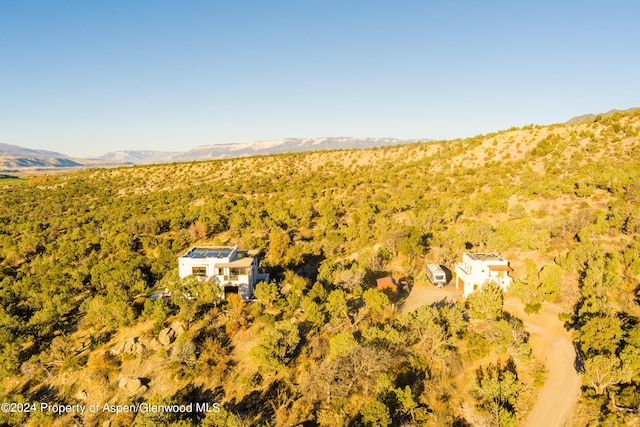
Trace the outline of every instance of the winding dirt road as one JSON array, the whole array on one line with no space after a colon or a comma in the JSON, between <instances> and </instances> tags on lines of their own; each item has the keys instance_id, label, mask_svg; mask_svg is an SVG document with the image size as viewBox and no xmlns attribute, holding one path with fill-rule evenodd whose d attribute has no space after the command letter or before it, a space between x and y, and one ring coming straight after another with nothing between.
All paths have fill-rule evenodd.
<instances>
[{"instance_id":1,"label":"winding dirt road","mask_svg":"<svg viewBox=\"0 0 640 427\"><path fill-rule=\"evenodd\" d=\"M555 305L545 303L538 314L530 315L525 314L523 304L513 297L505 298L505 310L523 320L525 328L530 334L530 343L537 358L543 361L548 371L547 380L539 392L536 403L528 415L525 423L525 427L561 427L566 424L580 395L581 379L574 366L576 356L569 332L565 330L562 323L558 318L561 309Z\"/></svg>"},{"instance_id":2,"label":"winding dirt road","mask_svg":"<svg viewBox=\"0 0 640 427\"><path fill-rule=\"evenodd\" d=\"M557 318L561 310L557 305L545 303L538 314L529 315L524 312L524 305L517 299L513 297L505 297L504 310L521 319L530 335L530 343L536 358L543 361L548 371L547 380L539 392L537 401L529 413L525 422L525 427L561 427L565 425L571 414L578 400L580 394L581 380L574 367L575 353L570 334L564 328L562 322ZM414 287L400 309L404 312L411 311L425 304L431 304L444 299L455 300L461 300L461 294L450 285L441 290L429 285Z\"/></svg>"}]
</instances>

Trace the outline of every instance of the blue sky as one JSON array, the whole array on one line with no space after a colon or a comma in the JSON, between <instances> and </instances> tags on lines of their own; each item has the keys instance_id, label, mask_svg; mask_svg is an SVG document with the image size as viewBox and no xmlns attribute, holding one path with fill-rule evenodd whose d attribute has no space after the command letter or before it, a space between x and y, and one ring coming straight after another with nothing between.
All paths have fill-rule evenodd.
<instances>
[{"instance_id":1,"label":"blue sky","mask_svg":"<svg viewBox=\"0 0 640 427\"><path fill-rule=\"evenodd\" d=\"M491 132L515 126L557 123L581 114L640 106L639 2L635 1L425 1L161 1L0 1L0 142L61 152L76 156L93 156L124 149L183 151L195 146L294 137L344 136L449 139Z\"/></svg>"}]
</instances>

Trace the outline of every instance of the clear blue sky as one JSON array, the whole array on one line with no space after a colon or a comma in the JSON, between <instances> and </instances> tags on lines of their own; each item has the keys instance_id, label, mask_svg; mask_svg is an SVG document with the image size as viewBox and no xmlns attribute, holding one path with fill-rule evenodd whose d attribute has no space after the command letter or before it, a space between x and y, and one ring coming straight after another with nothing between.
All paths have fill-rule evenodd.
<instances>
[{"instance_id":1,"label":"clear blue sky","mask_svg":"<svg viewBox=\"0 0 640 427\"><path fill-rule=\"evenodd\" d=\"M584 113L640 106L639 1L378 1L321 0L271 1L22 1L0 0L0 142L61 152L76 156L93 156L124 149L186 150L199 145L296 137L345 136L449 139L475 135L523 125L556 123Z\"/></svg>"}]
</instances>

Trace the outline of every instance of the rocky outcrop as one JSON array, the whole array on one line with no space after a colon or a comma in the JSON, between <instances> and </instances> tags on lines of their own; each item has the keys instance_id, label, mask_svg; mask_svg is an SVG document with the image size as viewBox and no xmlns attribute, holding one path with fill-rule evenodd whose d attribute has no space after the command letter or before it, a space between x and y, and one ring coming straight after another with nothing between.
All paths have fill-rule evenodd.
<instances>
[{"instance_id":1,"label":"rocky outcrop","mask_svg":"<svg viewBox=\"0 0 640 427\"><path fill-rule=\"evenodd\" d=\"M111 353L115 355L128 354L135 354L140 355L144 353L146 346L141 342L139 337L132 337L123 342L117 344L111 349Z\"/></svg>"},{"instance_id":2,"label":"rocky outcrop","mask_svg":"<svg viewBox=\"0 0 640 427\"><path fill-rule=\"evenodd\" d=\"M159 343L165 347L169 347L176 339L180 335L184 332L184 328L179 322L174 322L168 327L160 331L158 338Z\"/></svg>"},{"instance_id":3,"label":"rocky outcrop","mask_svg":"<svg viewBox=\"0 0 640 427\"><path fill-rule=\"evenodd\" d=\"M140 378L122 376L118 383L118 387L124 391L127 395L131 396L144 393L147 389L147 386L143 385Z\"/></svg>"}]
</instances>

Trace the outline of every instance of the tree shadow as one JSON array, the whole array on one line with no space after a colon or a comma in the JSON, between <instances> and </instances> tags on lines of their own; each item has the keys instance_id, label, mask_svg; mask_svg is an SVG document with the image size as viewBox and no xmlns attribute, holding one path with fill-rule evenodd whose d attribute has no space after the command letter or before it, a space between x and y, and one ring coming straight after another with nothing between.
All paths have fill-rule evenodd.
<instances>
[{"instance_id":1,"label":"tree shadow","mask_svg":"<svg viewBox=\"0 0 640 427\"><path fill-rule=\"evenodd\" d=\"M430 304L428 305L433 308L442 309L446 307L451 307L455 306L458 302L450 300L447 296L446 296L441 299ZM468 320L468 314L465 313L465 319Z\"/></svg>"},{"instance_id":2,"label":"tree shadow","mask_svg":"<svg viewBox=\"0 0 640 427\"><path fill-rule=\"evenodd\" d=\"M318 272L321 263L327 258L323 255L304 255L302 261L298 264L291 266L294 271L299 275L303 277L307 278L313 283L317 280Z\"/></svg>"},{"instance_id":3,"label":"tree shadow","mask_svg":"<svg viewBox=\"0 0 640 427\"><path fill-rule=\"evenodd\" d=\"M409 365L404 368L407 370L402 370L398 375L396 381L396 387L403 388L407 386L411 387L417 396L424 391L424 381L427 377L425 371L416 368Z\"/></svg>"},{"instance_id":4,"label":"tree shadow","mask_svg":"<svg viewBox=\"0 0 640 427\"><path fill-rule=\"evenodd\" d=\"M67 404L67 401L61 398L59 392L59 388L54 386L48 385L43 385L37 388L34 392L30 393L29 397L32 401L41 402L49 402L58 404L63 405Z\"/></svg>"},{"instance_id":5,"label":"tree shadow","mask_svg":"<svg viewBox=\"0 0 640 427\"><path fill-rule=\"evenodd\" d=\"M267 389L263 391L259 390L254 390L239 401L234 398L227 404L223 405L226 409L236 414L245 419L249 419L253 420L252 425L273 424L275 417L275 405L287 392L287 387L279 381L275 381L268 385Z\"/></svg>"},{"instance_id":6,"label":"tree shadow","mask_svg":"<svg viewBox=\"0 0 640 427\"><path fill-rule=\"evenodd\" d=\"M574 369L579 373L584 373L584 363L586 358L584 354L580 348L579 348L578 344L574 342L573 345L575 353L574 365Z\"/></svg>"},{"instance_id":7,"label":"tree shadow","mask_svg":"<svg viewBox=\"0 0 640 427\"><path fill-rule=\"evenodd\" d=\"M463 418L456 417L453 421L452 427L473 427L473 425L468 422Z\"/></svg>"},{"instance_id":8,"label":"tree shadow","mask_svg":"<svg viewBox=\"0 0 640 427\"><path fill-rule=\"evenodd\" d=\"M259 390L254 390L241 400L238 402L234 397L228 403L224 404L225 409L239 416L244 419L253 418L262 413L263 407L266 408L265 402L262 398L262 394Z\"/></svg>"},{"instance_id":9,"label":"tree shadow","mask_svg":"<svg viewBox=\"0 0 640 427\"><path fill-rule=\"evenodd\" d=\"M195 407L196 405L209 404L209 408L213 408L213 405L222 401L225 395L223 387L218 385L214 390L208 389L203 389L202 386L197 386L193 384L189 384L177 392L173 397L176 403L180 405L187 405L191 404ZM201 422L206 417L206 413L195 410L189 413L185 413L185 417L196 422Z\"/></svg>"}]
</instances>

